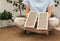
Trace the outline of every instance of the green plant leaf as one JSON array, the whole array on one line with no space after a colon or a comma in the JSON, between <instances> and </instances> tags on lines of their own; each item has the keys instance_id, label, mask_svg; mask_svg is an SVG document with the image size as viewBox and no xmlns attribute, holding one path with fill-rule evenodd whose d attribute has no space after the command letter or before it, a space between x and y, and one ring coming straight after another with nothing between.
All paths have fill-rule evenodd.
<instances>
[{"instance_id":1,"label":"green plant leaf","mask_svg":"<svg viewBox=\"0 0 60 41\"><path fill-rule=\"evenodd\" d=\"M3 20L13 19L12 18L12 13L8 12L9 11L4 10L4 12L2 12L1 16L0 14L0 19Z\"/></svg>"}]
</instances>

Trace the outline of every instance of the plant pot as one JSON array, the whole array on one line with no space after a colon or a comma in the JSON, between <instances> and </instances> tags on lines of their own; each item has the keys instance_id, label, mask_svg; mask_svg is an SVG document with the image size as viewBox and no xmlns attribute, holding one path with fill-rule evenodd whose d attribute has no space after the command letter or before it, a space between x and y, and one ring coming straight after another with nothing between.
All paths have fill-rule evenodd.
<instances>
[{"instance_id":1,"label":"plant pot","mask_svg":"<svg viewBox=\"0 0 60 41\"><path fill-rule=\"evenodd\" d=\"M0 20L0 27L4 27L13 26L15 25L14 22L13 22L10 20Z\"/></svg>"},{"instance_id":2,"label":"plant pot","mask_svg":"<svg viewBox=\"0 0 60 41\"><path fill-rule=\"evenodd\" d=\"M0 21L0 28L1 26L1 19Z\"/></svg>"},{"instance_id":3,"label":"plant pot","mask_svg":"<svg viewBox=\"0 0 60 41\"><path fill-rule=\"evenodd\" d=\"M6 20L1 20L1 27L7 27L8 25L8 21Z\"/></svg>"},{"instance_id":4,"label":"plant pot","mask_svg":"<svg viewBox=\"0 0 60 41\"><path fill-rule=\"evenodd\" d=\"M8 26L14 26L15 25L13 21L12 20L8 20Z\"/></svg>"}]
</instances>

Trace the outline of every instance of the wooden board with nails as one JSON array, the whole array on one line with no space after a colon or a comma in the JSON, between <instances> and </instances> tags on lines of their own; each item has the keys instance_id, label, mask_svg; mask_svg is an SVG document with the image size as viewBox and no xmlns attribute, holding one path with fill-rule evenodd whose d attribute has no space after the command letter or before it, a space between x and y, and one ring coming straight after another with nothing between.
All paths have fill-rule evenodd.
<instances>
[{"instance_id":1,"label":"wooden board with nails","mask_svg":"<svg viewBox=\"0 0 60 41\"><path fill-rule=\"evenodd\" d=\"M45 13L43 12L39 14L38 18L37 29L40 30L48 30L48 13Z\"/></svg>"},{"instance_id":2,"label":"wooden board with nails","mask_svg":"<svg viewBox=\"0 0 60 41\"><path fill-rule=\"evenodd\" d=\"M31 11L33 12L30 12L26 20L24 27L33 28L34 28L36 22L37 16L38 15L37 12Z\"/></svg>"}]
</instances>

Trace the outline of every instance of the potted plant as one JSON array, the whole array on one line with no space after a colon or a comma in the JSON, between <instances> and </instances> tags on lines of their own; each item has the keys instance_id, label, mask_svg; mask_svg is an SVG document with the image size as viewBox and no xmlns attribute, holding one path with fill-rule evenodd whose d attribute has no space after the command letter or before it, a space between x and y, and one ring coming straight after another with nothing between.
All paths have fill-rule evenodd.
<instances>
[{"instance_id":1,"label":"potted plant","mask_svg":"<svg viewBox=\"0 0 60 41\"><path fill-rule=\"evenodd\" d=\"M7 0L7 2L12 3L12 0Z\"/></svg>"},{"instance_id":2,"label":"potted plant","mask_svg":"<svg viewBox=\"0 0 60 41\"><path fill-rule=\"evenodd\" d=\"M8 26L7 23L8 25L8 21L12 19L12 13L9 12L5 10L0 14L0 18L2 26L4 27Z\"/></svg>"}]
</instances>

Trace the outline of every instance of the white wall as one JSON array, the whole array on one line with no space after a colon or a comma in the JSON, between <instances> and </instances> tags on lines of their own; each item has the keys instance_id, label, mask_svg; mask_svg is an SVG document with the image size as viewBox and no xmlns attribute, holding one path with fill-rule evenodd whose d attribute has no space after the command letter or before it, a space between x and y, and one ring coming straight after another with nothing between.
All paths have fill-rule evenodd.
<instances>
[{"instance_id":1,"label":"white wall","mask_svg":"<svg viewBox=\"0 0 60 41\"><path fill-rule=\"evenodd\" d=\"M57 7L53 7L53 11L56 17L58 17L60 20L60 3Z\"/></svg>"},{"instance_id":2,"label":"white wall","mask_svg":"<svg viewBox=\"0 0 60 41\"><path fill-rule=\"evenodd\" d=\"M14 16L13 19L17 16L19 16L20 15L18 10L18 12L12 11L16 8L12 6L14 5L10 3L9 3L5 0L0 0L0 12L3 12L5 10L10 11L13 15Z\"/></svg>"}]
</instances>

